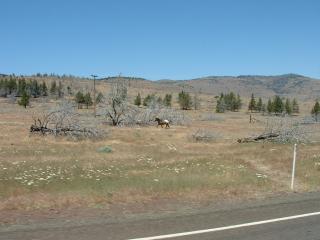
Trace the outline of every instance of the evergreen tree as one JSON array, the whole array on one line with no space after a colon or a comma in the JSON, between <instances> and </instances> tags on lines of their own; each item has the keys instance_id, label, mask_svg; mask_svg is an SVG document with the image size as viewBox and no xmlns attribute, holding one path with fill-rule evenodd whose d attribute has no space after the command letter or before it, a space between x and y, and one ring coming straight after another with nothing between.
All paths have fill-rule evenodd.
<instances>
[{"instance_id":1,"label":"evergreen tree","mask_svg":"<svg viewBox=\"0 0 320 240\"><path fill-rule=\"evenodd\" d=\"M39 97L41 93L41 90L39 85L37 81L36 80L32 80L29 84L30 88L29 91L30 89L30 94L35 98Z\"/></svg>"},{"instance_id":2,"label":"evergreen tree","mask_svg":"<svg viewBox=\"0 0 320 240\"><path fill-rule=\"evenodd\" d=\"M292 113L294 114L298 114L299 112L299 106L297 101L294 97L292 104Z\"/></svg>"},{"instance_id":3,"label":"evergreen tree","mask_svg":"<svg viewBox=\"0 0 320 240\"><path fill-rule=\"evenodd\" d=\"M7 83L8 96L9 95L13 93L16 92L17 88L17 84L15 79L12 77L10 77L10 79Z\"/></svg>"},{"instance_id":4,"label":"evergreen tree","mask_svg":"<svg viewBox=\"0 0 320 240\"><path fill-rule=\"evenodd\" d=\"M90 93L89 92L87 93L83 96L83 103L85 104L87 109L89 108L89 105L90 107L93 103Z\"/></svg>"},{"instance_id":5,"label":"evergreen tree","mask_svg":"<svg viewBox=\"0 0 320 240\"><path fill-rule=\"evenodd\" d=\"M139 92L134 101L134 103L135 105L140 106L141 104L141 96Z\"/></svg>"},{"instance_id":6,"label":"evergreen tree","mask_svg":"<svg viewBox=\"0 0 320 240\"><path fill-rule=\"evenodd\" d=\"M248 108L249 111L254 112L252 111L256 110L256 103L255 98L253 93L252 93Z\"/></svg>"},{"instance_id":7,"label":"evergreen tree","mask_svg":"<svg viewBox=\"0 0 320 240\"><path fill-rule=\"evenodd\" d=\"M281 97L276 95L274 98L273 105L274 109L274 113L279 114L283 113L284 109L284 105L282 99L280 98Z\"/></svg>"},{"instance_id":8,"label":"evergreen tree","mask_svg":"<svg viewBox=\"0 0 320 240\"><path fill-rule=\"evenodd\" d=\"M27 88L27 84L24 78L23 78L18 81L18 85L17 96L20 97L21 97L26 90Z\"/></svg>"},{"instance_id":9,"label":"evergreen tree","mask_svg":"<svg viewBox=\"0 0 320 240\"><path fill-rule=\"evenodd\" d=\"M57 91L57 88L56 81L52 81L54 82L51 82L50 93L52 95L56 95Z\"/></svg>"},{"instance_id":10,"label":"evergreen tree","mask_svg":"<svg viewBox=\"0 0 320 240\"><path fill-rule=\"evenodd\" d=\"M30 97L25 90L22 94L21 98L18 102L19 105L24 107L25 108L29 105L29 101Z\"/></svg>"},{"instance_id":11,"label":"evergreen tree","mask_svg":"<svg viewBox=\"0 0 320 240\"><path fill-rule=\"evenodd\" d=\"M164 98L163 102L166 107L171 107L172 103L171 104L172 99L172 95L170 94L166 94Z\"/></svg>"},{"instance_id":12,"label":"evergreen tree","mask_svg":"<svg viewBox=\"0 0 320 240\"><path fill-rule=\"evenodd\" d=\"M191 109L192 103L191 96L187 93L183 91L181 91L178 96L178 102L180 106L181 109L183 110L187 110Z\"/></svg>"},{"instance_id":13,"label":"evergreen tree","mask_svg":"<svg viewBox=\"0 0 320 240\"><path fill-rule=\"evenodd\" d=\"M146 106L150 106L154 101L155 103L155 95L154 94L150 95L149 94L144 98L143 105Z\"/></svg>"},{"instance_id":14,"label":"evergreen tree","mask_svg":"<svg viewBox=\"0 0 320 240\"><path fill-rule=\"evenodd\" d=\"M263 103L261 98L260 96L256 105L256 110L259 112L263 111L262 110Z\"/></svg>"},{"instance_id":15,"label":"evergreen tree","mask_svg":"<svg viewBox=\"0 0 320 240\"><path fill-rule=\"evenodd\" d=\"M239 111L240 110L242 105L242 101L239 94L238 93L235 101L235 111Z\"/></svg>"},{"instance_id":16,"label":"evergreen tree","mask_svg":"<svg viewBox=\"0 0 320 240\"><path fill-rule=\"evenodd\" d=\"M217 113L224 113L226 110L226 106L224 96L222 93L217 101L216 110Z\"/></svg>"},{"instance_id":17,"label":"evergreen tree","mask_svg":"<svg viewBox=\"0 0 320 240\"><path fill-rule=\"evenodd\" d=\"M43 81L41 85L41 95L44 96L48 96L48 89L46 83Z\"/></svg>"},{"instance_id":18,"label":"evergreen tree","mask_svg":"<svg viewBox=\"0 0 320 240\"><path fill-rule=\"evenodd\" d=\"M289 98L287 98L285 104L285 110L286 114L291 115L292 113L292 107L291 102Z\"/></svg>"},{"instance_id":19,"label":"evergreen tree","mask_svg":"<svg viewBox=\"0 0 320 240\"><path fill-rule=\"evenodd\" d=\"M267 105L267 110L269 114L273 113L274 111L274 105L271 99L269 99Z\"/></svg>"},{"instance_id":20,"label":"evergreen tree","mask_svg":"<svg viewBox=\"0 0 320 240\"><path fill-rule=\"evenodd\" d=\"M78 105L78 109L82 108L82 104L84 104L84 96L82 92L78 91L75 97L75 101Z\"/></svg>"},{"instance_id":21,"label":"evergreen tree","mask_svg":"<svg viewBox=\"0 0 320 240\"><path fill-rule=\"evenodd\" d=\"M318 100L317 100L313 108L312 109L311 113L314 118L317 123L319 118L320 112L320 105Z\"/></svg>"}]
</instances>

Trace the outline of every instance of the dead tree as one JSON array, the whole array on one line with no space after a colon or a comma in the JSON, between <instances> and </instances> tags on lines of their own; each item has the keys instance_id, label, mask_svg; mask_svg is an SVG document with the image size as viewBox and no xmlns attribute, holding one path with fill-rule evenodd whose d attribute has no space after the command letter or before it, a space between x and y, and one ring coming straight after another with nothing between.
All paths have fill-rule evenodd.
<instances>
[{"instance_id":1,"label":"dead tree","mask_svg":"<svg viewBox=\"0 0 320 240\"><path fill-rule=\"evenodd\" d=\"M127 86L125 81L119 77L112 82L111 86L111 90L109 94L108 95L106 109L106 116L112 121L112 125L115 126L120 125L126 118L128 113L127 92Z\"/></svg>"}]
</instances>

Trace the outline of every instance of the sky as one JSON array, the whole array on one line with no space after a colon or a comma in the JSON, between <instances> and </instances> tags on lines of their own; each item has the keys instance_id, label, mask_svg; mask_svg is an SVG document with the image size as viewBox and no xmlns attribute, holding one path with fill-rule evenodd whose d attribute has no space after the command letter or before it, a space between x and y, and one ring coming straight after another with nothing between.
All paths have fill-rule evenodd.
<instances>
[{"instance_id":1,"label":"sky","mask_svg":"<svg viewBox=\"0 0 320 240\"><path fill-rule=\"evenodd\" d=\"M220 75L273 75L289 73L296 73L320 79L320 1L316 0L113 0L0 0L0 73L10 73L30 75L38 72L43 73L70 74L84 77L95 74L101 77L119 75L142 77L153 80L162 79L188 79L205 76Z\"/></svg>"}]
</instances>

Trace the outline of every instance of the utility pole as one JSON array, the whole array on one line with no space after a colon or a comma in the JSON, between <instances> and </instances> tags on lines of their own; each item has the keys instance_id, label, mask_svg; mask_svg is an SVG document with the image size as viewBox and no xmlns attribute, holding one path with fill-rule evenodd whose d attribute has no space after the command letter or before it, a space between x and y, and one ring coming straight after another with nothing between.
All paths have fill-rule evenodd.
<instances>
[{"instance_id":1,"label":"utility pole","mask_svg":"<svg viewBox=\"0 0 320 240\"><path fill-rule=\"evenodd\" d=\"M91 75L91 78L92 76L94 81L93 82L93 97L94 111L94 117L96 117L96 94L95 81L98 76L96 75Z\"/></svg>"}]
</instances>

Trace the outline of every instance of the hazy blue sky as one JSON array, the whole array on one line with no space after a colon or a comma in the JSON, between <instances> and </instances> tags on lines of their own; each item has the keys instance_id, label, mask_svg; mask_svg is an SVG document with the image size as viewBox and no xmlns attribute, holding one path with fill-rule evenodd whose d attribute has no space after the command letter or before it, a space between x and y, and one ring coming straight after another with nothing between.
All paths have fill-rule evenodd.
<instances>
[{"instance_id":1,"label":"hazy blue sky","mask_svg":"<svg viewBox=\"0 0 320 240\"><path fill-rule=\"evenodd\" d=\"M87 76L93 73L103 76L109 76L119 74L145 77L151 79L169 78L174 79L183 79L211 75L271 74L297 73L320 78L320 1L316 0L167 0L104 0L0 0L0 72L7 73L28 74L41 72Z\"/></svg>"}]
</instances>

